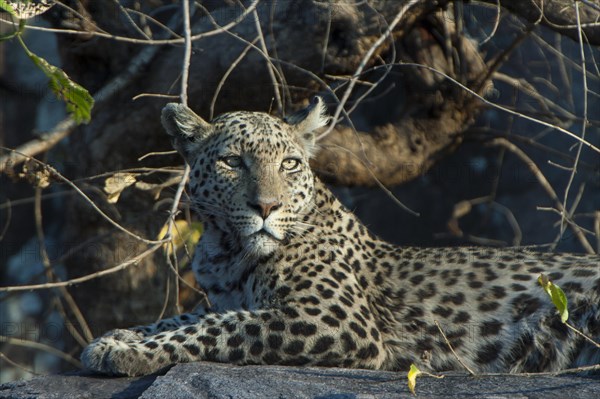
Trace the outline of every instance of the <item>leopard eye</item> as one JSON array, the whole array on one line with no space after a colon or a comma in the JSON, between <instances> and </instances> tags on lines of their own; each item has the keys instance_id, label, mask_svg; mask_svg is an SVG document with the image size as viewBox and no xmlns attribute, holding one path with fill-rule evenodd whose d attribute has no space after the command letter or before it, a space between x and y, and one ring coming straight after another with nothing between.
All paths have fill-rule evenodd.
<instances>
[{"instance_id":1,"label":"leopard eye","mask_svg":"<svg viewBox=\"0 0 600 399\"><path fill-rule=\"evenodd\" d=\"M281 164L281 168L284 170L290 171L297 170L300 165L300 160L299 160L295 158L287 158L283 160Z\"/></svg>"},{"instance_id":2,"label":"leopard eye","mask_svg":"<svg viewBox=\"0 0 600 399\"><path fill-rule=\"evenodd\" d=\"M231 168L239 168L243 166L243 161L241 157L240 156L230 155L231 156L227 156L220 158L220 162L221 161Z\"/></svg>"}]
</instances>

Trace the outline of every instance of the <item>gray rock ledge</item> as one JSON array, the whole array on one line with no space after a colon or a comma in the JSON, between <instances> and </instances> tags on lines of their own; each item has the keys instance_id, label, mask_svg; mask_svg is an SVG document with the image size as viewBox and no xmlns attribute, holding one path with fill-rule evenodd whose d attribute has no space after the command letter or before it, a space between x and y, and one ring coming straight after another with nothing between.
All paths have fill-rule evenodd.
<instances>
[{"instance_id":1,"label":"gray rock ledge","mask_svg":"<svg viewBox=\"0 0 600 399\"><path fill-rule=\"evenodd\" d=\"M363 370L264 366L248 366L242 367L216 363L200 362L176 365L163 375L154 375L136 378L110 378L78 373L38 377L28 381L19 381L0 385L0 399L40 398L45 399L105 398L120 399L138 398L143 399L167 398L180 399L195 398L238 398L242 399L261 398L361 399L382 398L415 398L408 392L406 373L398 373ZM600 398L600 374L526 377L516 375L504 376L473 377L463 374L451 374L442 379L419 377L417 381L417 398L436 398L539 399L556 398L583 399Z\"/></svg>"}]
</instances>

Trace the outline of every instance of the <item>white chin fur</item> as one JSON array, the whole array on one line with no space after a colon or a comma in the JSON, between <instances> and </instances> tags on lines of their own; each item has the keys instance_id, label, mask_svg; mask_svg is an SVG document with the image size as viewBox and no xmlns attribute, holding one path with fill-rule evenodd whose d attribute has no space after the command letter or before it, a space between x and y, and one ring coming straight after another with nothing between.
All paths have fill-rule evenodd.
<instances>
[{"instance_id":1,"label":"white chin fur","mask_svg":"<svg viewBox=\"0 0 600 399\"><path fill-rule=\"evenodd\" d=\"M257 233L252 235L245 238L245 248L247 253L252 256L257 256L257 257L270 255L280 246L280 242L272 236L265 233Z\"/></svg>"}]
</instances>

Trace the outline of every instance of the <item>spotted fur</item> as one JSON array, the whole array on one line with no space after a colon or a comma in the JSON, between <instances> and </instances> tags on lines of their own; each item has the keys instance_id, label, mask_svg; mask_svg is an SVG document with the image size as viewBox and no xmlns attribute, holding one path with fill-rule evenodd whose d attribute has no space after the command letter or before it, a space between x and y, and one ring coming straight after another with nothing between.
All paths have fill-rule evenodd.
<instances>
[{"instance_id":1,"label":"spotted fur","mask_svg":"<svg viewBox=\"0 0 600 399\"><path fill-rule=\"evenodd\" d=\"M129 330L115 330L96 340L82 353L82 362L89 370L116 375L144 375L178 362L204 360L242 364L306 365L394 370L407 370L411 362L425 370L438 371L463 369L436 326L436 321L461 360L476 372L518 372L548 371L600 362L600 352L562 324L552 304L535 280L543 272L564 289L570 301L570 322L591 337L600 338L600 260L598 256L545 253L516 249L397 247L377 239L349 212L311 172L308 161L315 148L314 131L326 123L322 101L317 98L308 108L284 121L263 113L241 112L226 113L208 124L183 105L170 104L163 110L163 123L178 150L191 166L190 193L205 228L192 264L197 279L207 291L212 307Z\"/></svg>"}]
</instances>

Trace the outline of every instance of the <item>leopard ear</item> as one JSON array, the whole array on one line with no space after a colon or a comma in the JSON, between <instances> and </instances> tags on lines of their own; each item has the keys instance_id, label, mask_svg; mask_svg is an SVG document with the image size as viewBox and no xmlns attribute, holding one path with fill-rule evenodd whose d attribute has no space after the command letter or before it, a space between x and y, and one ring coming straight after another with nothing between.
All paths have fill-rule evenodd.
<instances>
[{"instance_id":1,"label":"leopard ear","mask_svg":"<svg viewBox=\"0 0 600 399\"><path fill-rule=\"evenodd\" d=\"M174 148L188 161L190 153L199 146L199 144L213 132L213 128L211 124L205 121L184 104L174 103L169 103L163 108L161 118L162 124L166 131L171 137Z\"/></svg>"},{"instance_id":2,"label":"leopard ear","mask_svg":"<svg viewBox=\"0 0 600 399\"><path fill-rule=\"evenodd\" d=\"M311 104L307 107L285 118L285 121L292 126L295 130L296 137L299 142L305 149L310 158L316 151L316 142L315 131L320 128L325 126L329 122L330 118L327 114L327 109L321 97L316 96L311 100Z\"/></svg>"}]
</instances>

